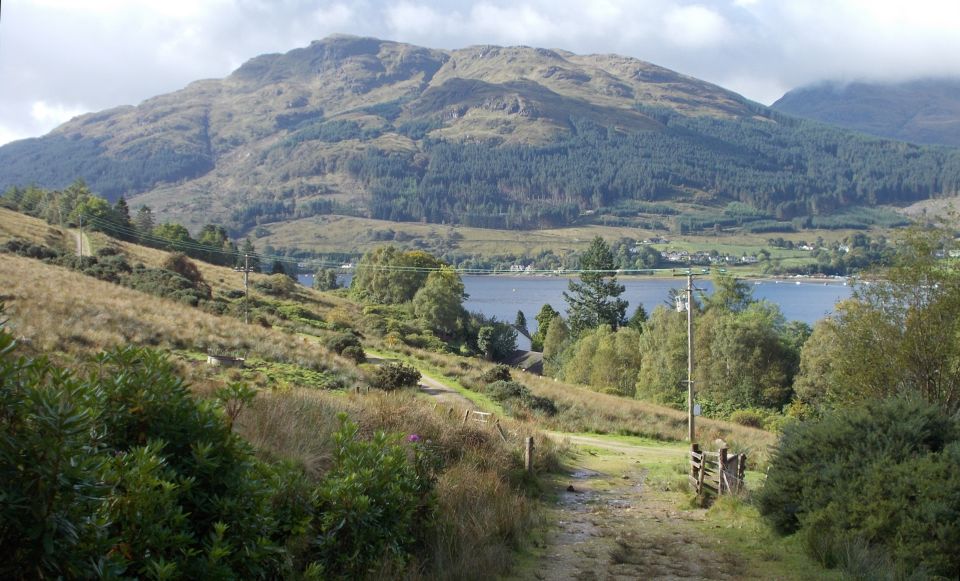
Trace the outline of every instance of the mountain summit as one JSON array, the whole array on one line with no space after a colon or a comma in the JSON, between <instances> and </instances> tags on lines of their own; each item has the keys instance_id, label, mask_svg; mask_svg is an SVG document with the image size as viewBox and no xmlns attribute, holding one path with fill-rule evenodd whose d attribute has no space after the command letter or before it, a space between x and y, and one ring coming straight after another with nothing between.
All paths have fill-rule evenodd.
<instances>
[{"instance_id":1,"label":"mountain summit","mask_svg":"<svg viewBox=\"0 0 960 581\"><path fill-rule=\"evenodd\" d=\"M476 46L448 52L370 38L334 36L287 53L256 56L224 79L198 81L177 92L151 98L139 104L76 117L45 136L0 147L0 187L30 184L59 188L82 176L94 190L111 198L124 195L151 206L161 215L189 223L218 220L240 234L260 223L331 213L489 227L528 228L569 224L600 209L628 217L649 202L687 200L724 207L737 202L780 221L850 205L908 201L958 189L960 164L947 154L857 136L784 117L727 90L636 59L613 55L577 55L564 51L522 47ZM925 160L921 174L906 166L918 156Z\"/></svg>"}]
</instances>

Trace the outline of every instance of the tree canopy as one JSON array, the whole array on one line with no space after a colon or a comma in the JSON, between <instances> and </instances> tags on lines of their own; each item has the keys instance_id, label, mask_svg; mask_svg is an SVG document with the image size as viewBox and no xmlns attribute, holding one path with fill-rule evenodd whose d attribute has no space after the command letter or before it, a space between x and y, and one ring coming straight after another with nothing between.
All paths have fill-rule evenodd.
<instances>
[{"instance_id":1,"label":"tree canopy","mask_svg":"<svg viewBox=\"0 0 960 581\"><path fill-rule=\"evenodd\" d=\"M950 413L960 410L960 269L953 259L947 258L955 245L952 235L944 230L915 230L909 232L898 252L895 265L884 273L882 281L857 285L852 299L840 305L834 319L818 324L803 350L798 388L805 402L815 407L848 403L896 395L914 395L941 406Z\"/></svg>"},{"instance_id":2,"label":"tree canopy","mask_svg":"<svg viewBox=\"0 0 960 581\"><path fill-rule=\"evenodd\" d=\"M618 283L616 278L614 258L607 243L599 236L593 239L590 246L580 258L580 282L569 281L569 292L564 292L564 298L568 304L568 321L572 334L577 335L584 331L606 324L614 330L626 323L625 316L627 302L619 297L624 291L624 286Z\"/></svg>"}]
</instances>

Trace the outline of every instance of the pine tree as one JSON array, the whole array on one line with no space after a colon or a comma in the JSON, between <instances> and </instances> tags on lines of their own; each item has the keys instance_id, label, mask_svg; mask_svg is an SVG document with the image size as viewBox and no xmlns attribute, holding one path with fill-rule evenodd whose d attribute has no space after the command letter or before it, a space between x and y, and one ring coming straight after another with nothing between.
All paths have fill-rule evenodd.
<instances>
[{"instance_id":1,"label":"pine tree","mask_svg":"<svg viewBox=\"0 0 960 581\"><path fill-rule=\"evenodd\" d=\"M156 224L151 208L145 205L141 205L137 211L136 217L134 219L133 224L141 239L151 234Z\"/></svg>"},{"instance_id":2,"label":"pine tree","mask_svg":"<svg viewBox=\"0 0 960 581\"><path fill-rule=\"evenodd\" d=\"M595 328L602 324L608 324L613 331L626 323L625 316L627 302L619 297L626 288L616 281L614 258L607 243L598 235L591 243L580 259L581 274L579 283L571 281L569 285L569 293L565 292L564 297L568 304L568 318L571 331L575 337L587 329Z\"/></svg>"}]
</instances>

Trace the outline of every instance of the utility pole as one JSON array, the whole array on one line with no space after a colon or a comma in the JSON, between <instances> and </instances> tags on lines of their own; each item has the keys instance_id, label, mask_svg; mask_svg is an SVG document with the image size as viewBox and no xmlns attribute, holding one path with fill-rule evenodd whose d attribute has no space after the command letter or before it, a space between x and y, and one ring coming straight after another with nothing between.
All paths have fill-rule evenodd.
<instances>
[{"instance_id":1,"label":"utility pole","mask_svg":"<svg viewBox=\"0 0 960 581\"><path fill-rule=\"evenodd\" d=\"M693 310L692 306L693 294L693 275L692 271L688 271L687 292L687 320L688 342L688 377L687 381L688 387L688 439L690 443L694 443L695 435L694 394L694 385L693 376L694 370L693 347Z\"/></svg>"},{"instance_id":2,"label":"utility pole","mask_svg":"<svg viewBox=\"0 0 960 581\"><path fill-rule=\"evenodd\" d=\"M677 296L677 310L681 311L684 307L687 312L688 352L687 403L688 411L688 440L693 444L695 437L695 404L694 373L693 294L694 289L693 279L696 275L690 267L685 274L675 274L675 276L687 276L687 286L685 290L685 307ZM709 269L703 269L702 274L709 274Z\"/></svg>"},{"instance_id":3,"label":"utility pole","mask_svg":"<svg viewBox=\"0 0 960 581\"><path fill-rule=\"evenodd\" d=\"M249 304L248 299L249 295L248 290L248 277L251 270L249 266L249 254L245 253L244 256L244 267L241 269L238 267L234 269L243 272L244 294L244 320L246 324L249 324Z\"/></svg>"},{"instance_id":4,"label":"utility pole","mask_svg":"<svg viewBox=\"0 0 960 581\"><path fill-rule=\"evenodd\" d=\"M79 252L79 256L82 260L83 256L83 222L82 218L83 216L82 211L79 215L79 236L78 240Z\"/></svg>"}]
</instances>

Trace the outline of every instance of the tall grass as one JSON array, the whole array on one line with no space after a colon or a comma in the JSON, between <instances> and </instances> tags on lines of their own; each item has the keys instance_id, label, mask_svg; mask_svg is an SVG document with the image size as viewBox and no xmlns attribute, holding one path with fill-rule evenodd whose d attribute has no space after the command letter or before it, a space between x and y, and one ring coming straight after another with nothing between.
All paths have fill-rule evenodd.
<instances>
[{"instance_id":1,"label":"tall grass","mask_svg":"<svg viewBox=\"0 0 960 581\"><path fill-rule=\"evenodd\" d=\"M509 570L513 552L528 539L530 530L542 523L541 516L529 494L530 481L523 474L519 444L526 432L521 427L506 423L508 432L520 431L505 443L491 428L462 422L459 414L448 415L443 408L437 410L409 391L338 395L316 390L294 389L261 393L237 420L236 429L269 459L293 461L304 466L310 474L323 474L332 458L332 438L338 412L347 412L367 435L379 430L403 434L415 434L441 468L436 483L436 500L439 508L435 531L429 541L429 561L421 564L421 575L431 579L487 579ZM548 440L538 435L539 465L555 464L555 453Z\"/></svg>"}]
</instances>

